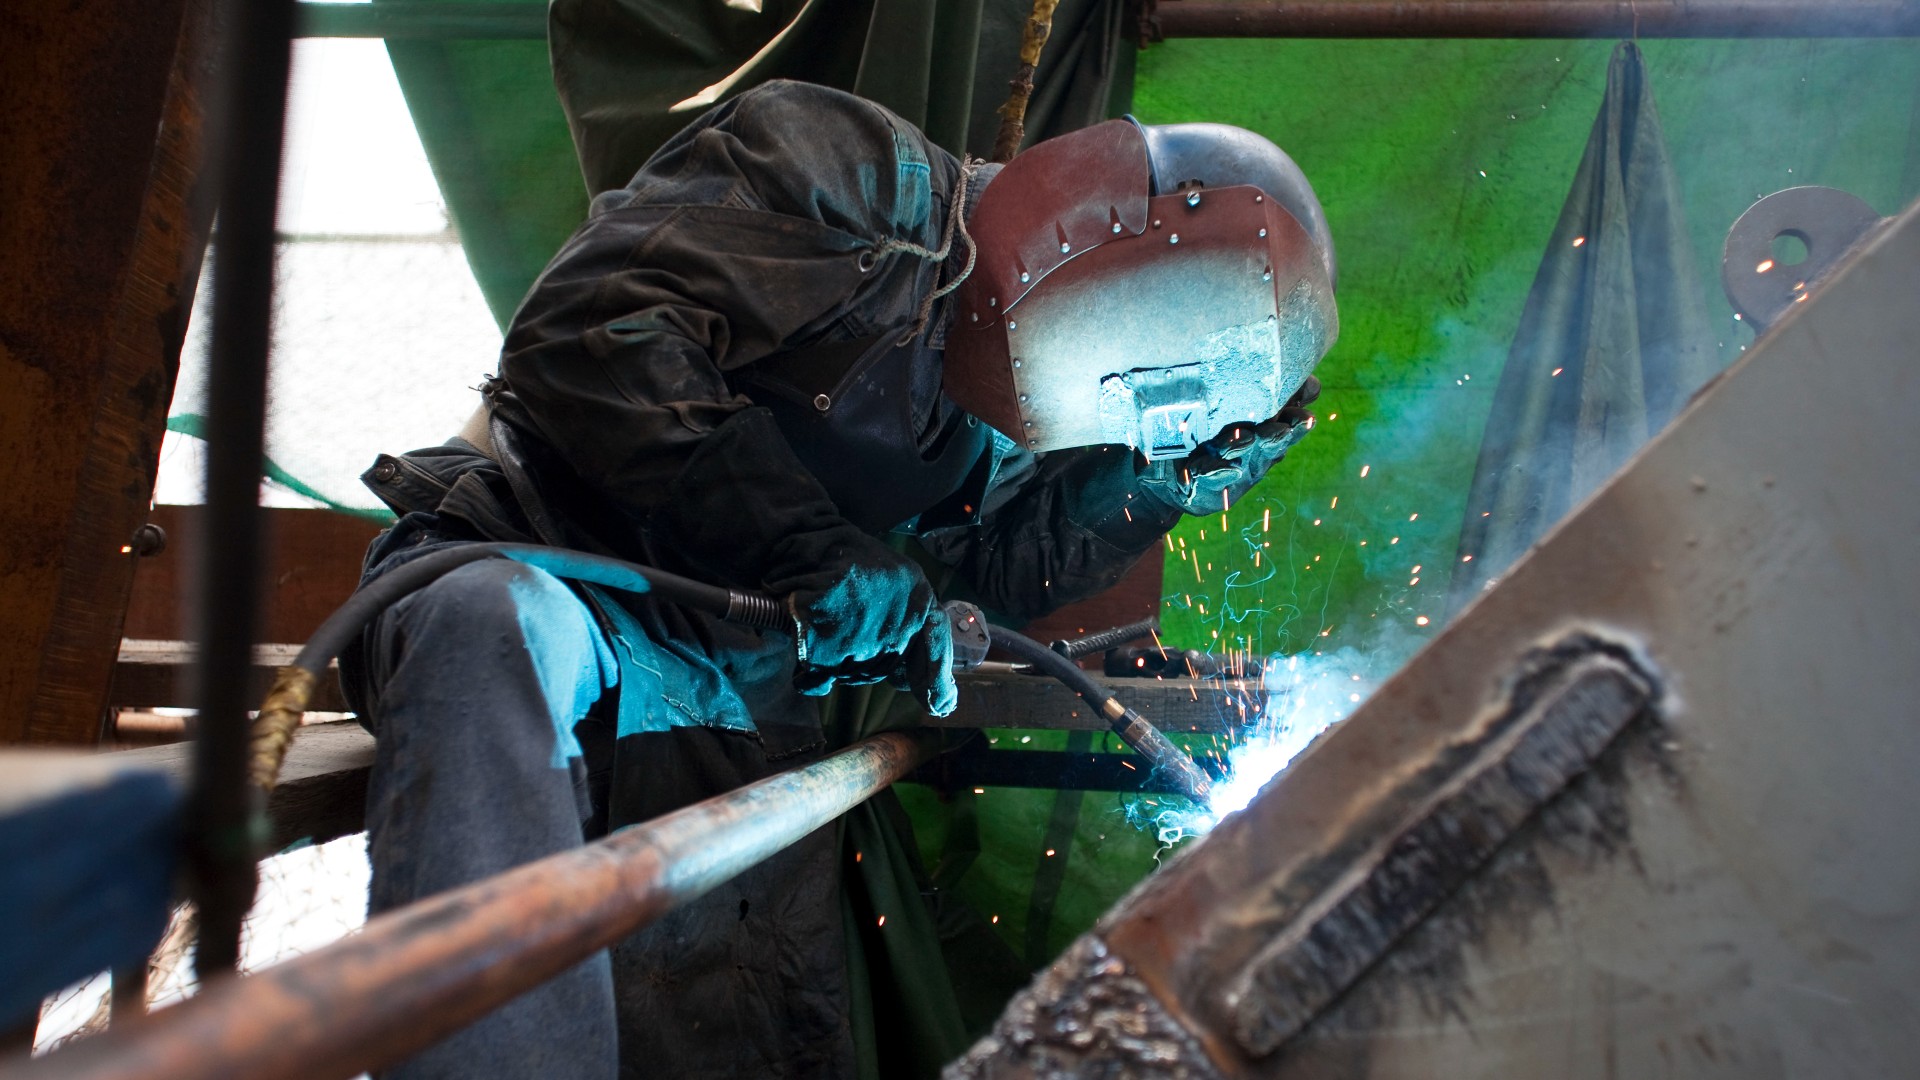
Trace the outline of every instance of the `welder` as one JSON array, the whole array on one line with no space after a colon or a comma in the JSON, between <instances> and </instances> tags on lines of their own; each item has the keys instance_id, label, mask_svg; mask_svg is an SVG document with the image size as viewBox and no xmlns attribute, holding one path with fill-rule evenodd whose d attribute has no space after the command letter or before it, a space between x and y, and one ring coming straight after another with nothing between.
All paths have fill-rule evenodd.
<instances>
[{"instance_id":1,"label":"welder","mask_svg":"<svg viewBox=\"0 0 1920 1080\"><path fill-rule=\"evenodd\" d=\"M754 631L650 599L571 584L505 559L471 563L392 606L341 660L351 699L379 740L368 807L374 912L468 882L812 759L827 750L817 698L837 686L892 681L933 715L955 708L949 633L923 566L897 549L906 536L994 613L1019 621L1107 588L1184 514L1217 514L1253 485L1310 428L1311 370L1336 336L1333 251L1318 201L1293 161L1259 135L1218 125L1150 127L1119 119L1036 145L1003 167L954 158L885 108L821 86L776 81L715 107L659 149L625 188L601 194L516 312L477 416L448 444L379 460L363 479L401 518L368 552L368 580L426 552L482 540L532 542L610 554L707 581L785 596L792 630ZM394 1070L390 1076L853 1076L856 1069L834 834L828 828Z\"/></svg>"}]
</instances>

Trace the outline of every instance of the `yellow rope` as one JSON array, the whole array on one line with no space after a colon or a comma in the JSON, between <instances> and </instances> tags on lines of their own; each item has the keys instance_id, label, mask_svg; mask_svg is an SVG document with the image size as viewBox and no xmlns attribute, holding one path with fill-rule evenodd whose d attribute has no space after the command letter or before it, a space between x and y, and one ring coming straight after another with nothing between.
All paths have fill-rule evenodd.
<instances>
[{"instance_id":1,"label":"yellow rope","mask_svg":"<svg viewBox=\"0 0 1920 1080\"><path fill-rule=\"evenodd\" d=\"M249 771L252 782L262 793L270 793L276 785L280 769L295 733L300 726L316 684L315 675L301 668L287 665L278 670L276 680L263 702L252 726Z\"/></svg>"}]
</instances>

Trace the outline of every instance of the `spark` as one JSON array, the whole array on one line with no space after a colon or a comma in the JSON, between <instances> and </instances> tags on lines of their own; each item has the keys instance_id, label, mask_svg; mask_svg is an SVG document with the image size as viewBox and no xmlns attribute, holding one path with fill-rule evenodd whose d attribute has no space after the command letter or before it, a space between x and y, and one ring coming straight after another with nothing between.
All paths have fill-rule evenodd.
<instances>
[{"instance_id":1,"label":"spark","mask_svg":"<svg viewBox=\"0 0 1920 1080\"><path fill-rule=\"evenodd\" d=\"M1400 540L1400 538L1396 536L1390 540L1390 544L1397 544Z\"/></svg>"},{"instance_id":2,"label":"spark","mask_svg":"<svg viewBox=\"0 0 1920 1080\"><path fill-rule=\"evenodd\" d=\"M1418 512L1411 514L1409 518L1410 522L1418 519Z\"/></svg>"},{"instance_id":3,"label":"spark","mask_svg":"<svg viewBox=\"0 0 1920 1080\"><path fill-rule=\"evenodd\" d=\"M991 916L991 921L993 924L997 924L1001 916L995 914Z\"/></svg>"},{"instance_id":4,"label":"spark","mask_svg":"<svg viewBox=\"0 0 1920 1080\"><path fill-rule=\"evenodd\" d=\"M1123 512L1130 523L1133 519L1131 517L1130 510L1129 508L1123 506Z\"/></svg>"},{"instance_id":5,"label":"spark","mask_svg":"<svg viewBox=\"0 0 1920 1080\"><path fill-rule=\"evenodd\" d=\"M1756 267L1756 273L1763 274L1774 268L1775 264L1774 260L1769 258L1761 261Z\"/></svg>"},{"instance_id":6,"label":"spark","mask_svg":"<svg viewBox=\"0 0 1920 1080\"><path fill-rule=\"evenodd\" d=\"M1422 569L1422 565L1415 565L1412 569L1411 573L1415 575L1419 574Z\"/></svg>"},{"instance_id":7,"label":"spark","mask_svg":"<svg viewBox=\"0 0 1920 1080\"><path fill-rule=\"evenodd\" d=\"M1270 522L1271 508L1268 507L1263 510L1262 527L1262 531L1266 532L1270 530Z\"/></svg>"},{"instance_id":8,"label":"spark","mask_svg":"<svg viewBox=\"0 0 1920 1080\"><path fill-rule=\"evenodd\" d=\"M1056 850L1051 848L1046 850L1046 856L1051 857L1055 856Z\"/></svg>"},{"instance_id":9,"label":"spark","mask_svg":"<svg viewBox=\"0 0 1920 1080\"><path fill-rule=\"evenodd\" d=\"M976 795L983 795L986 789L976 787L978 788L973 789Z\"/></svg>"},{"instance_id":10,"label":"spark","mask_svg":"<svg viewBox=\"0 0 1920 1080\"><path fill-rule=\"evenodd\" d=\"M1577 248L1583 246L1586 241L1586 236L1575 237L1571 245Z\"/></svg>"},{"instance_id":11,"label":"spark","mask_svg":"<svg viewBox=\"0 0 1920 1080\"><path fill-rule=\"evenodd\" d=\"M1430 621L1428 617L1424 616L1418 616L1415 621L1417 626L1424 626L1428 625Z\"/></svg>"},{"instance_id":12,"label":"spark","mask_svg":"<svg viewBox=\"0 0 1920 1080\"><path fill-rule=\"evenodd\" d=\"M1330 509L1337 508L1338 500L1338 496L1334 496L1331 500L1330 505Z\"/></svg>"},{"instance_id":13,"label":"spark","mask_svg":"<svg viewBox=\"0 0 1920 1080\"><path fill-rule=\"evenodd\" d=\"M877 925L880 927L884 927L887 916L881 915L878 919Z\"/></svg>"},{"instance_id":14,"label":"spark","mask_svg":"<svg viewBox=\"0 0 1920 1080\"><path fill-rule=\"evenodd\" d=\"M1164 536L1164 538L1168 552L1172 552L1175 550L1173 537L1170 532Z\"/></svg>"},{"instance_id":15,"label":"spark","mask_svg":"<svg viewBox=\"0 0 1920 1080\"><path fill-rule=\"evenodd\" d=\"M862 862L862 855L863 853L856 851L855 859L856 863Z\"/></svg>"},{"instance_id":16,"label":"spark","mask_svg":"<svg viewBox=\"0 0 1920 1080\"><path fill-rule=\"evenodd\" d=\"M1361 696L1357 693L1352 693L1348 699L1352 702L1358 702L1361 700Z\"/></svg>"},{"instance_id":17,"label":"spark","mask_svg":"<svg viewBox=\"0 0 1920 1080\"><path fill-rule=\"evenodd\" d=\"M129 545L122 545L119 551L123 554L130 554L133 548Z\"/></svg>"},{"instance_id":18,"label":"spark","mask_svg":"<svg viewBox=\"0 0 1920 1080\"><path fill-rule=\"evenodd\" d=\"M1409 587L1417 586L1421 578L1417 577L1412 577L1409 583Z\"/></svg>"},{"instance_id":19,"label":"spark","mask_svg":"<svg viewBox=\"0 0 1920 1080\"><path fill-rule=\"evenodd\" d=\"M1031 735L1027 736L1023 736L1020 741L1024 744L1031 742Z\"/></svg>"},{"instance_id":20,"label":"spark","mask_svg":"<svg viewBox=\"0 0 1920 1080\"><path fill-rule=\"evenodd\" d=\"M1473 557L1470 553L1469 555L1465 555L1462 559L1462 563L1467 563L1472 561Z\"/></svg>"},{"instance_id":21,"label":"spark","mask_svg":"<svg viewBox=\"0 0 1920 1080\"><path fill-rule=\"evenodd\" d=\"M1313 520L1313 525L1317 527L1322 524L1322 519L1317 518Z\"/></svg>"},{"instance_id":22,"label":"spark","mask_svg":"<svg viewBox=\"0 0 1920 1080\"><path fill-rule=\"evenodd\" d=\"M1370 471L1370 465L1363 465L1359 474L1361 478L1366 478Z\"/></svg>"},{"instance_id":23,"label":"spark","mask_svg":"<svg viewBox=\"0 0 1920 1080\"><path fill-rule=\"evenodd\" d=\"M1328 418L1329 422L1336 421L1338 415L1336 411L1336 413L1331 413Z\"/></svg>"},{"instance_id":24,"label":"spark","mask_svg":"<svg viewBox=\"0 0 1920 1080\"><path fill-rule=\"evenodd\" d=\"M1552 373L1550 377L1557 377L1565 369L1561 368L1555 368Z\"/></svg>"}]
</instances>

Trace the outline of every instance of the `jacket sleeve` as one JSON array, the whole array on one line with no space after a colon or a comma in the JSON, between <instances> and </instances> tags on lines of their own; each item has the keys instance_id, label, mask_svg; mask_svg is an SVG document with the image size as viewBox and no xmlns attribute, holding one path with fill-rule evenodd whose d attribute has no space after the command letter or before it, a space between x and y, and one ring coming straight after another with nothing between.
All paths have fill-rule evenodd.
<instances>
[{"instance_id":1,"label":"jacket sleeve","mask_svg":"<svg viewBox=\"0 0 1920 1080\"><path fill-rule=\"evenodd\" d=\"M730 584L759 585L779 560L782 537L839 524L838 508L792 453L767 412L733 391L725 375L788 344L825 334L889 269L872 254L889 221L872 201L895 194L839 176L896 158L894 132L879 111L854 99L812 101L818 90L783 85L755 91L721 108L668 144L627 189L598 199L595 213L544 272L513 321L502 353L501 376L515 404L508 418L549 446L593 496L628 520L663 532L674 545ZM831 157L818 154L821 126L840 130Z\"/></svg>"},{"instance_id":2,"label":"jacket sleeve","mask_svg":"<svg viewBox=\"0 0 1920 1080\"><path fill-rule=\"evenodd\" d=\"M919 539L931 554L952 566L975 589L982 603L1011 618L1030 619L1109 588L1181 518L1180 512L1136 493L1137 471L1134 453L1122 447L1093 447L1045 454L1031 474L1004 503L990 508L978 525L931 531Z\"/></svg>"}]
</instances>

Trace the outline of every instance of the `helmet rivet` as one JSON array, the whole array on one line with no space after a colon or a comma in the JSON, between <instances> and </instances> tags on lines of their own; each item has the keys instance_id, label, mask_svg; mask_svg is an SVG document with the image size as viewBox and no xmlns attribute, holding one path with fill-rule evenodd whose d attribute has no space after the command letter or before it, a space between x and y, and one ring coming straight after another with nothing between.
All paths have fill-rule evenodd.
<instances>
[{"instance_id":1,"label":"helmet rivet","mask_svg":"<svg viewBox=\"0 0 1920 1080\"><path fill-rule=\"evenodd\" d=\"M1008 326L1008 330L1013 330L1017 329L1017 324L1009 319ZM1017 361L1016 364L1017 367Z\"/></svg>"},{"instance_id":2,"label":"helmet rivet","mask_svg":"<svg viewBox=\"0 0 1920 1080\"><path fill-rule=\"evenodd\" d=\"M989 297L989 307L993 308L997 308L997 297Z\"/></svg>"},{"instance_id":3,"label":"helmet rivet","mask_svg":"<svg viewBox=\"0 0 1920 1080\"><path fill-rule=\"evenodd\" d=\"M1176 232L1170 235L1169 241L1171 245L1179 243L1179 236Z\"/></svg>"},{"instance_id":4,"label":"helmet rivet","mask_svg":"<svg viewBox=\"0 0 1920 1080\"><path fill-rule=\"evenodd\" d=\"M1022 423L1025 428L1033 428L1033 422L1029 420Z\"/></svg>"},{"instance_id":5,"label":"helmet rivet","mask_svg":"<svg viewBox=\"0 0 1920 1080\"><path fill-rule=\"evenodd\" d=\"M1201 193L1197 190L1190 190L1186 196L1186 202L1189 207L1197 207L1201 200Z\"/></svg>"},{"instance_id":6,"label":"helmet rivet","mask_svg":"<svg viewBox=\"0 0 1920 1080\"><path fill-rule=\"evenodd\" d=\"M974 323L979 323L979 316L978 312L972 312L970 315L970 321Z\"/></svg>"},{"instance_id":7,"label":"helmet rivet","mask_svg":"<svg viewBox=\"0 0 1920 1080\"><path fill-rule=\"evenodd\" d=\"M1029 399L1028 395L1023 393L1018 395L1018 401L1022 403L1026 403Z\"/></svg>"},{"instance_id":8,"label":"helmet rivet","mask_svg":"<svg viewBox=\"0 0 1920 1080\"><path fill-rule=\"evenodd\" d=\"M1161 227L1162 223L1160 219L1154 219L1151 224L1153 228L1157 229Z\"/></svg>"},{"instance_id":9,"label":"helmet rivet","mask_svg":"<svg viewBox=\"0 0 1920 1080\"><path fill-rule=\"evenodd\" d=\"M1022 271L1019 276L1019 280L1023 283L1026 283L1030 281L1030 275L1027 271Z\"/></svg>"},{"instance_id":10,"label":"helmet rivet","mask_svg":"<svg viewBox=\"0 0 1920 1080\"><path fill-rule=\"evenodd\" d=\"M1264 228L1259 229L1258 234L1259 237L1264 238L1268 235L1267 229L1263 227Z\"/></svg>"},{"instance_id":11,"label":"helmet rivet","mask_svg":"<svg viewBox=\"0 0 1920 1080\"><path fill-rule=\"evenodd\" d=\"M1263 202L1264 195L1256 194L1255 198L1255 202L1259 203Z\"/></svg>"},{"instance_id":12,"label":"helmet rivet","mask_svg":"<svg viewBox=\"0 0 1920 1080\"><path fill-rule=\"evenodd\" d=\"M1012 365L1015 369L1022 367L1022 361L1016 358L1012 360Z\"/></svg>"},{"instance_id":13,"label":"helmet rivet","mask_svg":"<svg viewBox=\"0 0 1920 1080\"><path fill-rule=\"evenodd\" d=\"M813 404L816 409L821 412L827 412L831 405L831 400L829 396L825 394L819 394L813 400Z\"/></svg>"},{"instance_id":14,"label":"helmet rivet","mask_svg":"<svg viewBox=\"0 0 1920 1080\"><path fill-rule=\"evenodd\" d=\"M1037 439L1028 439L1028 446L1031 448L1037 447Z\"/></svg>"},{"instance_id":15,"label":"helmet rivet","mask_svg":"<svg viewBox=\"0 0 1920 1080\"><path fill-rule=\"evenodd\" d=\"M1270 281L1273 275L1271 269L1269 268L1264 270L1262 275L1263 281Z\"/></svg>"},{"instance_id":16,"label":"helmet rivet","mask_svg":"<svg viewBox=\"0 0 1920 1080\"><path fill-rule=\"evenodd\" d=\"M1060 249L1061 253L1068 253L1070 250L1070 244L1066 242L1062 242L1060 245Z\"/></svg>"},{"instance_id":17,"label":"helmet rivet","mask_svg":"<svg viewBox=\"0 0 1920 1080\"><path fill-rule=\"evenodd\" d=\"M1117 234L1122 231L1121 223L1117 222L1112 223L1111 229L1113 233Z\"/></svg>"}]
</instances>

